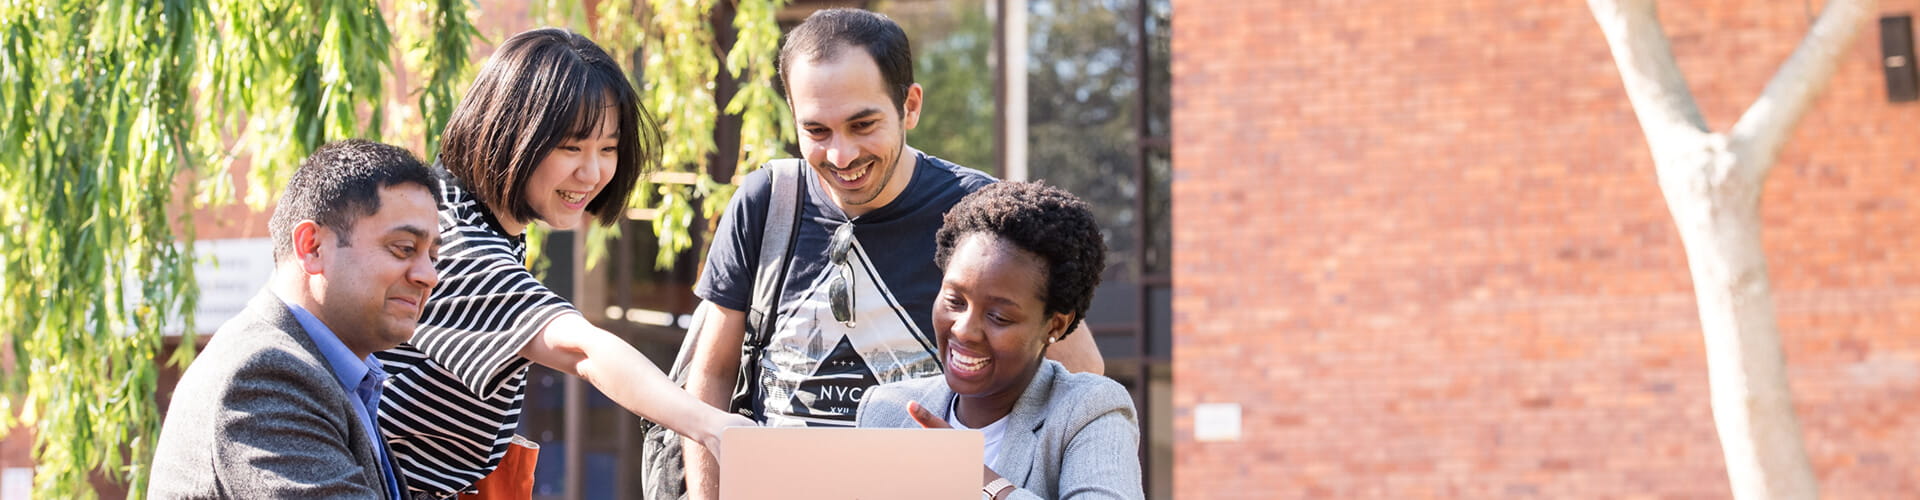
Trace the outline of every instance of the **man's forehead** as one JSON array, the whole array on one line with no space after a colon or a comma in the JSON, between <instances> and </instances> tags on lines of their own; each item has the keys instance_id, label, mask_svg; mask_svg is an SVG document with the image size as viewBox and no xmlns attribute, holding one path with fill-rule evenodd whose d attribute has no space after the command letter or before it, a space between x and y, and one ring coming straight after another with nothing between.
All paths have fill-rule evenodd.
<instances>
[{"instance_id":1,"label":"man's forehead","mask_svg":"<svg viewBox=\"0 0 1920 500\"><path fill-rule=\"evenodd\" d=\"M855 46L839 49L818 58L801 58L788 69L789 85L803 85L825 81L849 87L870 87L885 90L888 81L879 72L879 64L864 50Z\"/></svg>"},{"instance_id":2,"label":"man's forehead","mask_svg":"<svg viewBox=\"0 0 1920 500\"><path fill-rule=\"evenodd\" d=\"M437 226L438 217L436 204L427 188L413 183L403 183L380 188L381 203L378 210L369 218L384 220L382 231L397 230L404 226L418 226L422 225Z\"/></svg>"},{"instance_id":3,"label":"man's forehead","mask_svg":"<svg viewBox=\"0 0 1920 500\"><path fill-rule=\"evenodd\" d=\"M795 62L796 66L803 65L819 65L839 62L851 58L854 62L863 61L877 68L878 64L876 59L863 47L844 42L838 42L829 44L820 50L802 52Z\"/></svg>"},{"instance_id":4,"label":"man's forehead","mask_svg":"<svg viewBox=\"0 0 1920 500\"><path fill-rule=\"evenodd\" d=\"M389 200L405 204L424 204L431 208L435 205L432 194L428 187L414 182L401 182L379 188L379 194L384 206Z\"/></svg>"},{"instance_id":5,"label":"man's forehead","mask_svg":"<svg viewBox=\"0 0 1920 500\"><path fill-rule=\"evenodd\" d=\"M845 49L839 57L817 58L804 58L788 71L789 96L793 98L796 107L832 107L843 102L876 100L890 103L890 97L886 90L885 80L878 66L864 50L854 49Z\"/></svg>"}]
</instances>

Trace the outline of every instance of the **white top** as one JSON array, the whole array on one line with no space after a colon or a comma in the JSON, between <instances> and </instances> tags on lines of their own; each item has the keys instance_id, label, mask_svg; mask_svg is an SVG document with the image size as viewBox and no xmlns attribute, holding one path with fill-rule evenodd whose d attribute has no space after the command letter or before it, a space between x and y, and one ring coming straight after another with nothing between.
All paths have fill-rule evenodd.
<instances>
[{"instance_id":1,"label":"white top","mask_svg":"<svg viewBox=\"0 0 1920 500\"><path fill-rule=\"evenodd\" d=\"M984 463L990 467L996 462L1002 439L1008 420L1007 416L1002 416L1001 418L979 429L984 435ZM949 405L948 423L955 429L968 430L974 430L961 422L957 415L957 396L956 401Z\"/></svg>"}]
</instances>

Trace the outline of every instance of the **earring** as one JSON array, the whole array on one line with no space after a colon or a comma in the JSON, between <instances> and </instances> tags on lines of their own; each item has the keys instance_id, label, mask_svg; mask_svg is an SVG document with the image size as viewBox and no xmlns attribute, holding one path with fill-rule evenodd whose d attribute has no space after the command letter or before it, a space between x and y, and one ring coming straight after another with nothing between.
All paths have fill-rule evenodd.
<instances>
[{"instance_id":1,"label":"earring","mask_svg":"<svg viewBox=\"0 0 1920 500\"><path fill-rule=\"evenodd\" d=\"M1052 345L1061 339L1058 337L1050 337L1047 342L1048 345Z\"/></svg>"}]
</instances>

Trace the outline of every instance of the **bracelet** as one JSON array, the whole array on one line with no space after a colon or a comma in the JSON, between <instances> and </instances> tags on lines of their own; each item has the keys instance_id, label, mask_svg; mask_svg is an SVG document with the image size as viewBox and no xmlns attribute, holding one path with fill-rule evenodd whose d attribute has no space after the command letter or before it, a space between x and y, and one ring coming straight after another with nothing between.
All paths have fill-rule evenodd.
<instances>
[{"instance_id":1,"label":"bracelet","mask_svg":"<svg viewBox=\"0 0 1920 500\"><path fill-rule=\"evenodd\" d=\"M982 488L983 494L989 499L998 498L998 494L1003 491L1014 486L1010 481L1003 477L1000 477L990 482Z\"/></svg>"}]
</instances>

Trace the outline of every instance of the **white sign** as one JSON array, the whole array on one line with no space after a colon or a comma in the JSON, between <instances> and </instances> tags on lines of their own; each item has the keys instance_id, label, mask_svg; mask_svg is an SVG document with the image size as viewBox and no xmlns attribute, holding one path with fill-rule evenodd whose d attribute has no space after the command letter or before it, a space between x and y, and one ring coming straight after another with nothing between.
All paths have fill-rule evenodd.
<instances>
[{"instance_id":1,"label":"white sign","mask_svg":"<svg viewBox=\"0 0 1920 500\"><path fill-rule=\"evenodd\" d=\"M195 242L195 276L200 291L195 316L195 330L201 334L209 334L243 310L251 299L263 291L274 271L271 238L202 240ZM180 335L184 328L177 316L164 330L169 335Z\"/></svg>"},{"instance_id":2,"label":"white sign","mask_svg":"<svg viewBox=\"0 0 1920 500\"><path fill-rule=\"evenodd\" d=\"M33 468L21 467L9 467L0 472L0 500L30 500L33 472Z\"/></svg>"},{"instance_id":3,"label":"white sign","mask_svg":"<svg viewBox=\"0 0 1920 500\"><path fill-rule=\"evenodd\" d=\"M1195 406L1193 411L1194 419L1194 440L1201 442L1214 442L1237 441L1241 438L1241 406L1236 403L1202 403Z\"/></svg>"}]
</instances>

